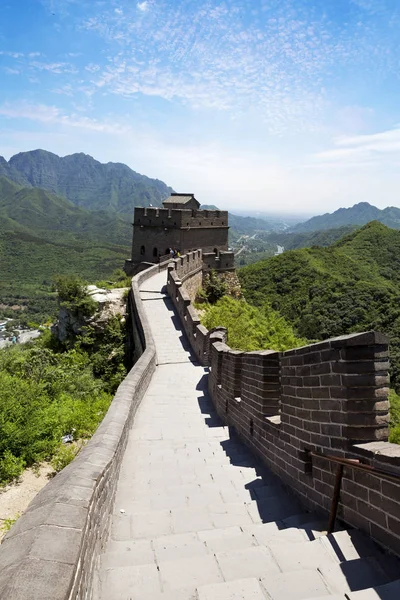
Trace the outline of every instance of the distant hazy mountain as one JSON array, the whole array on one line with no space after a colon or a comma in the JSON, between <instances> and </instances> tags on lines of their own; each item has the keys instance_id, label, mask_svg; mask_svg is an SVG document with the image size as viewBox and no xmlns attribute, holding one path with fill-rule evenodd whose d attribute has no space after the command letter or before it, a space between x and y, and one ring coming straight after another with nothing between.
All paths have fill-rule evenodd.
<instances>
[{"instance_id":1,"label":"distant hazy mountain","mask_svg":"<svg viewBox=\"0 0 400 600\"><path fill-rule=\"evenodd\" d=\"M168 197L173 190L161 181L149 178L134 171L126 165L119 163L111 163L103 164L89 156L81 153L60 157L55 154L42 150L35 150L14 155L8 162L0 156L0 176L5 176L15 182L28 186L39 187L64 197L74 204L89 210L104 210L131 215L135 206L161 206L163 200Z\"/></svg>"},{"instance_id":2,"label":"distant hazy mountain","mask_svg":"<svg viewBox=\"0 0 400 600\"><path fill-rule=\"evenodd\" d=\"M314 217L303 223L300 223L290 230L295 233L316 231L337 228L350 225L362 226L371 221L378 221L391 228L400 229L400 209L393 207L388 207L382 210L375 207L366 202L361 202L350 208L341 208L334 212Z\"/></svg>"}]
</instances>

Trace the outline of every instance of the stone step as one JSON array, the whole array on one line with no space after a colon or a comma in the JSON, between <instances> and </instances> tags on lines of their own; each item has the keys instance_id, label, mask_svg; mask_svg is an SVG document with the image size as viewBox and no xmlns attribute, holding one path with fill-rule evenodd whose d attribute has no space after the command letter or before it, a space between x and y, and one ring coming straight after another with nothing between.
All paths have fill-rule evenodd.
<instances>
[{"instance_id":1,"label":"stone step","mask_svg":"<svg viewBox=\"0 0 400 600\"><path fill-rule=\"evenodd\" d=\"M289 544L283 544L273 538L269 543L267 540L267 546L272 554L281 571L285 573L294 571L311 570L324 567L329 568L339 563L337 556L321 543L321 537L313 541L304 541L303 543Z\"/></svg>"},{"instance_id":2,"label":"stone step","mask_svg":"<svg viewBox=\"0 0 400 600\"><path fill-rule=\"evenodd\" d=\"M358 530L352 529L337 532L320 538L322 544L338 558L339 562L349 561L361 558L372 557L381 558L385 560L385 555L379 547L369 538Z\"/></svg>"},{"instance_id":3,"label":"stone step","mask_svg":"<svg viewBox=\"0 0 400 600\"><path fill-rule=\"evenodd\" d=\"M340 564L322 565L319 566L319 570L325 580L333 593L346 593L364 590L389 583L388 577L377 560L373 557L369 557L349 560Z\"/></svg>"},{"instance_id":4,"label":"stone step","mask_svg":"<svg viewBox=\"0 0 400 600\"><path fill-rule=\"evenodd\" d=\"M267 592L269 597L273 600L305 600L311 598L329 596L330 590L322 576L317 570L307 569L301 571L300 575L298 571L277 574L272 577L265 577L261 578L261 583Z\"/></svg>"},{"instance_id":5,"label":"stone step","mask_svg":"<svg viewBox=\"0 0 400 600\"><path fill-rule=\"evenodd\" d=\"M400 596L400 580L396 580L386 584L365 590L363 590L346 594L346 598L349 600L399 600Z\"/></svg>"},{"instance_id":6,"label":"stone step","mask_svg":"<svg viewBox=\"0 0 400 600\"><path fill-rule=\"evenodd\" d=\"M284 524L289 527L295 527L304 532L305 536L311 541L327 534L328 518L324 519L313 513L301 513L282 520Z\"/></svg>"},{"instance_id":7,"label":"stone step","mask_svg":"<svg viewBox=\"0 0 400 600\"><path fill-rule=\"evenodd\" d=\"M256 578L247 578L245 579L237 579L233 581L216 584L201 586L197 588L197 594L198 600L266 600L266 596Z\"/></svg>"}]
</instances>

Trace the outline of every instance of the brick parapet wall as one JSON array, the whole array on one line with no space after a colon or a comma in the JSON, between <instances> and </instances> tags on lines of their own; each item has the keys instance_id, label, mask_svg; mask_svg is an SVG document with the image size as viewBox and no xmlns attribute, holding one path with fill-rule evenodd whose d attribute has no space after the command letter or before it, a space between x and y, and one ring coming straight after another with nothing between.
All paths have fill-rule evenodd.
<instances>
[{"instance_id":1,"label":"brick parapet wall","mask_svg":"<svg viewBox=\"0 0 400 600\"><path fill-rule=\"evenodd\" d=\"M211 252L203 253L203 267L206 272L211 270L222 271L235 271L234 258L234 253L229 251L222 251L218 253Z\"/></svg>"},{"instance_id":2,"label":"brick parapet wall","mask_svg":"<svg viewBox=\"0 0 400 600\"><path fill-rule=\"evenodd\" d=\"M132 281L131 301L136 315L136 322L143 345L143 353L119 387L107 413L93 437L79 454L77 458L43 488L8 533L0 547L0 597L9 600L86 600L97 597L92 585L94 567L109 530L109 523L120 466L131 426L137 409L144 395L156 366L156 350L139 292L140 284L160 270L158 264L136 276Z\"/></svg>"},{"instance_id":3,"label":"brick parapet wall","mask_svg":"<svg viewBox=\"0 0 400 600\"><path fill-rule=\"evenodd\" d=\"M357 460L375 467L400 473L400 446L388 442L389 405L388 398L388 339L378 332L366 332L337 338L285 352L264 351L258 352L237 352L226 346L226 330L209 332L193 319L193 312L182 288L178 268L169 272L168 291L178 310L181 320L199 362L210 367L209 390L217 411L224 422L235 429L244 442L255 452L310 509L326 512L330 509L337 465L320 457L310 458L309 451ZM362 530L395 553L400 554L400 483L389 481L377 474L367 473L345 467L338 516L347 523Z\"/></svg>"},{"instance_id":4,"label":"brick parapet wall","mask_svg":"<svg viewBox=\"0 0 400 600\"><path fill-rule=\"evenodd\" d=\"M147 208L136 207L134 213L134 224L138 226L152 227L153 226L157 227L161 226L167 228L171 227L194 228L201 227L201 228L224 227L228 226L228 211L184 209L158 208L155 207Z\"/></svg>"},{"instance_id":5,"label":"brick parapet wall","mask_svg":"<svg viewBox=\"0 0 400 600\"><path fill-rule=\"evenodd\" d=\"M202 273L203 267L203 254L201 250L197 250L186 254L170 262L168 268L167 291L177 311L186 334L189 340L195 356L201 365L207 366L209 361L211 341L224 340L226 337L226 331L223 327L216 330L208 331L205 327L201 325L198 314L191 302L196 292L201 287L201 280L198 275ZM195 284L197 280L198 284L197 290Z\"/></svg>"}]
</instances>

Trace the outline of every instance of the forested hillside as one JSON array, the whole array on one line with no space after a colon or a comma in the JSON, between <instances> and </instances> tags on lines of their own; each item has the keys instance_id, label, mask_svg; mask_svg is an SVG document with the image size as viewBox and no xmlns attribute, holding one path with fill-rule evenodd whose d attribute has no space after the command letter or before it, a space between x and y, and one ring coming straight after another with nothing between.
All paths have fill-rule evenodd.
<instances>
[{"instance_id":1,"label":"forested hillside","mask_svg":"<svg viewBox=\"0 0 400 600\"><path fill-rule=\"evenodd\" d=\"M105 279L116 269L122 267L125 259L129 256L131 240L131 226L118 216L99 212L89 212L75 206L66 200L39 188L25 188L0 176L0 304L9 305L30 305L38 315L50 314L55 308L55 301L51 291L55 276L61 274L74 274L90 281Z\"/></svg>"},{"instance_id":2,"label":"forested hillside","mask_svg":"<svg viewBox=\"0 0 400 600\"><path fill-rule=\"evenodd\" d=\"M389 335L391 344L392 382L396 389L400 389L400 231L391 229L377 222L371 222L328 248L317 247L291 251L243 268L238 272L245 297L250 303L262 307L266 300L291 323L299 336L317 340L352 332L373 329L385 332Z\"/></svg>"},{"instance_id":3,"label":"forested hillside","mask_svg":"<svg viewBox=\"0 0 400 600\"><path fill-rule=\"evenodd\" d=\"M291 232L285 233L274 232L262 234L262 233L258 234L257 239L271 243L278 244L288 250L317 246L327 247L333 244L344 236L358 228L358 225L348 225L346 226L325 230L300 233Z\"/></svg>"},{"instance_id":4,"label":"forested hillside","mask_svg":"<svg viewBox=\"0 0 400 600\"><path fill-rule=\"evenodd\" d=\"M400 229L400 209L395 207L388 207L382 210L365 202L361 202L349 208L340 208L331 214L329 213L314 217L305 222L299 224L292 228L292 231L297 233L304 232L310 232L342 227L351 225L356 226L360 226L372 221L376 220L392 228Z\"/></svg>"}]
</instances>

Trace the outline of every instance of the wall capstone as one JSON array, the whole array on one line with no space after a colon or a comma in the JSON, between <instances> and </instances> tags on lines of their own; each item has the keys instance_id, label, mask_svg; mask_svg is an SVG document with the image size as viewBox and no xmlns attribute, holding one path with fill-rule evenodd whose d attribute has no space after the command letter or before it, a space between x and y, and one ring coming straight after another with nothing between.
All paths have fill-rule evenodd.
<instances>
[{"instance_id":1,"label":"wall capstone","mask_svg":"<svg viewBox=\"0 0 400 600\"><path fill-rule=\"evenodd\" d=\"M11 600L85 600L92 597L92 579L95 563L106 538L119 470L128 436L136 411L144 395L156 366L156 350L139 293L140 284L160 270L159 265L155 265L135 277L132 281L131 303L136 315L136 322L143 345L143 353L119 387L107 413L93 437L79 454L77 458L43 488L8 533L0 547L0 598Z\"/></svg>"}]
</instances>

